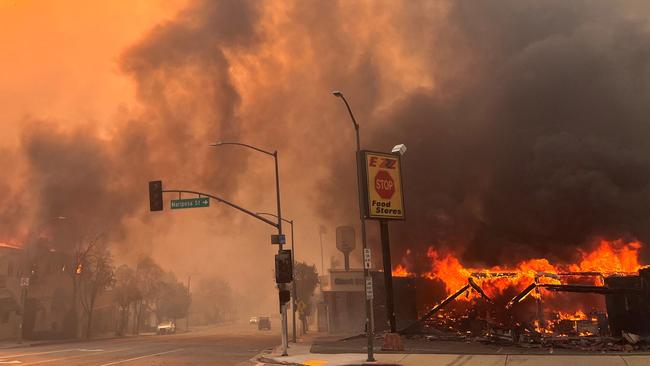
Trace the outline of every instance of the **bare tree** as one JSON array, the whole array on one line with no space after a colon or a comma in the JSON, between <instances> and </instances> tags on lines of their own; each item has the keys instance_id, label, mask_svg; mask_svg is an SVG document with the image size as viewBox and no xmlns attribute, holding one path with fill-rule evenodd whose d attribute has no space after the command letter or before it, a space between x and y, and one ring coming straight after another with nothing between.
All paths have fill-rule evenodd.
<instances>
[{"instance_id":1,"label":"bare tree","mask_svg":"<svg viewBox=\"0 0 650 366\"><path fill-rule=\"evenodd\" d=\"M112 262L112 256L106 247L94 245L90 250L86 252L84 259L77 268L78 275L80 280L80 298L84 311L86 319L86 329L85 336L88 340L91 336L93 315L96 300L99 294L114 284L114 268Z\"/></svg>"},{"instance_id":2,"label":"bare tree","mask_svg":"<svg viewBox=\"0 0 650 366\"><path fill-rule=\"evenodd\" d=\"M88 240L81 238L77 243L72 251L71 255L70 264L68 273L72 282L72 302L66 322L66 328L69 336L77 338L80 336L79 307L80 299L80 288L81 276L84 267L89 255L98 244L102 235L98 235Z\"/></svg>"}]
</instances>

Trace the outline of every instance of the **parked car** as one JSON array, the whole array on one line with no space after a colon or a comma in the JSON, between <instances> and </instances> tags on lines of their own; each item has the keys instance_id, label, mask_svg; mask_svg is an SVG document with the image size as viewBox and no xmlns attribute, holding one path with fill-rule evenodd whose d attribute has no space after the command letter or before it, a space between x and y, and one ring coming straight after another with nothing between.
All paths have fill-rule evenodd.
<instances>
[{"instance_id":1,"label":"parked car","mask_svg":"<svg viewBox=\"0 0 650 366\"><path fill-rule=\"evenodd\" d=\"M157 330L157 334L172 334L176 332L176 326L174 322L172 321L167 321L159 324L158 323Z\"/></svg>"},{"instance_id":2,"label":"parked car","mask_svg":"<svg viewBox=\"0 0 650 366\"><path fill-rule=\"evenodd\" d=\"M258 320L258 330L271 330L271 322L269 317L259 317Z\"/></svg>"},{"instance_id":3,"label":"parked car","mask_svg":"<svg viewBox=\"0 0 650 366\"><path fill-rule=\"evenodd\" d=\"M249 324L257 324L258 322L258 317L254 316L249 319Z\"/></svg>"}]
</instances>

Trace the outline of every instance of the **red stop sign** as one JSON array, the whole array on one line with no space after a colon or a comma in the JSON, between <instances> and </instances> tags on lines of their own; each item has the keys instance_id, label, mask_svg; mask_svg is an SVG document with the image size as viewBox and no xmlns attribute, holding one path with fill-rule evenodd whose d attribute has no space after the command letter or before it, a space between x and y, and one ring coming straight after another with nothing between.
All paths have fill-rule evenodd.
<instances>
[{"instance_id":1,"label":"red stop sign","mask_svg":"<svg viewBox=\"0 0 650 366\"><path fill-rule=\"evenodd\" d=\"M394 195L395 191L395 183L391 176L388 172L384 170L379 170L375 176L375 189L381 198L386 199L390 199Z\"/></svg>"}]
</instances>

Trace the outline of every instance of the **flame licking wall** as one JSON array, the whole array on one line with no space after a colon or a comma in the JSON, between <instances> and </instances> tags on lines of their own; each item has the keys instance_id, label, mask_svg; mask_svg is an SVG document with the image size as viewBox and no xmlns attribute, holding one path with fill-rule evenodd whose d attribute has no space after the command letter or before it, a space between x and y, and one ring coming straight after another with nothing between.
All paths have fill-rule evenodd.
<instances>
[{"instance_id":1,"label":"flame licking wall","mask_svg":"<svg viewBox=\"0 0 650 366\"><path fill-rule=\"evenodd\" d=\"M146 180L163 177L169 185L209 190L259 209L273 210L271 162L243 151L207 149L207 143L217 139L236 139L280 151L286 214L301 222L298 238L301 243L318 243L318 224L324 220L333 225L355 223L356 211L352 129L342 105L328 93L337 87L346 93L362 126L362 144L369 149L384 150L399 142L410 148L404 159L407 221L391 225L394 258L402 257L409 247L414 254L411 271L424 272L430 270L427 247L450 248L468 265L476 267L511 264L523 259L543 257L555 262L576 261L577 248L589 249L597 238L650 241L650 166L648 146L650 29L648 23L650 5L642 1L549 1L315 2L196 1L178 6L182 8L142 34L136 34L114 55L120 75L133 84L135 101L113 97L115 112L96 119L92 112L76 111L87 99L84 92L68 104L76 113L51 114L37 108L23 108L30 93L19 94L3 107L7 134L0 159L5 174L2 182L0 240L20 242L58 214L77 218L76 225L49 225L53 236L64 238L81 227L95 226L111 233L112 242L124 256L152 250L160 259L173 259L180 270L222 263L224 272L233 268L227 258L248 256L270 271L270 249L267 230L225 209L154 217L146 212ZM77 83L59 81L46 87L63 94ZM303 258L318 263L319 250L306 245ZM63 61L83 65L86 55L82 52ZM3 70L21 68L5 60ZM194 244L192 253L183 250L186 241ZM270 278L266 270L252 278ZM87 86L90 96L101 86ZM0 85L9 96L14 88ZM77 35L92 40L93 32Z\"/></svg>"}]
</instances>

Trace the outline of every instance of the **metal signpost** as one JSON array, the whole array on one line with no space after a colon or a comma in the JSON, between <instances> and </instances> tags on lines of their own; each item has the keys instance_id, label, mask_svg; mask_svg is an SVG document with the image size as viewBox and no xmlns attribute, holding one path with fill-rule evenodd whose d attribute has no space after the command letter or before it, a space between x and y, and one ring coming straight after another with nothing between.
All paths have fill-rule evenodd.
<instances>
[{"instance_id":1,"label":"metal signpost","mask_svg":"<svg viewBox=\"0 0 650 366\"><path fill-rule=\"evenodd\" d=\"M391 333L396 333L396 321L394 307L394 299L392 277L392 267L390 255L390 248L388 226L388 220L404 220L404 203L403 199L400 155L378 152L362 151L360 158L363 162L362 176L365 189L364 209L366 218L379 220L383 262L384 279L386 291L386 304Z\"/></svg>"},{"instance_id":2,"label":"metal signpost","mask_svg":"<svg viewBox=\"0 0 650 366\"><path fill-rule=\"evenodd\" d=\"M356 246L355 237L355 232L353 227L347 226L340 226L336 228L336 248L344 254L344 267L347 272L350 268L349 259L350 252L354 250Z\"/></svg>"}]
</instances>

